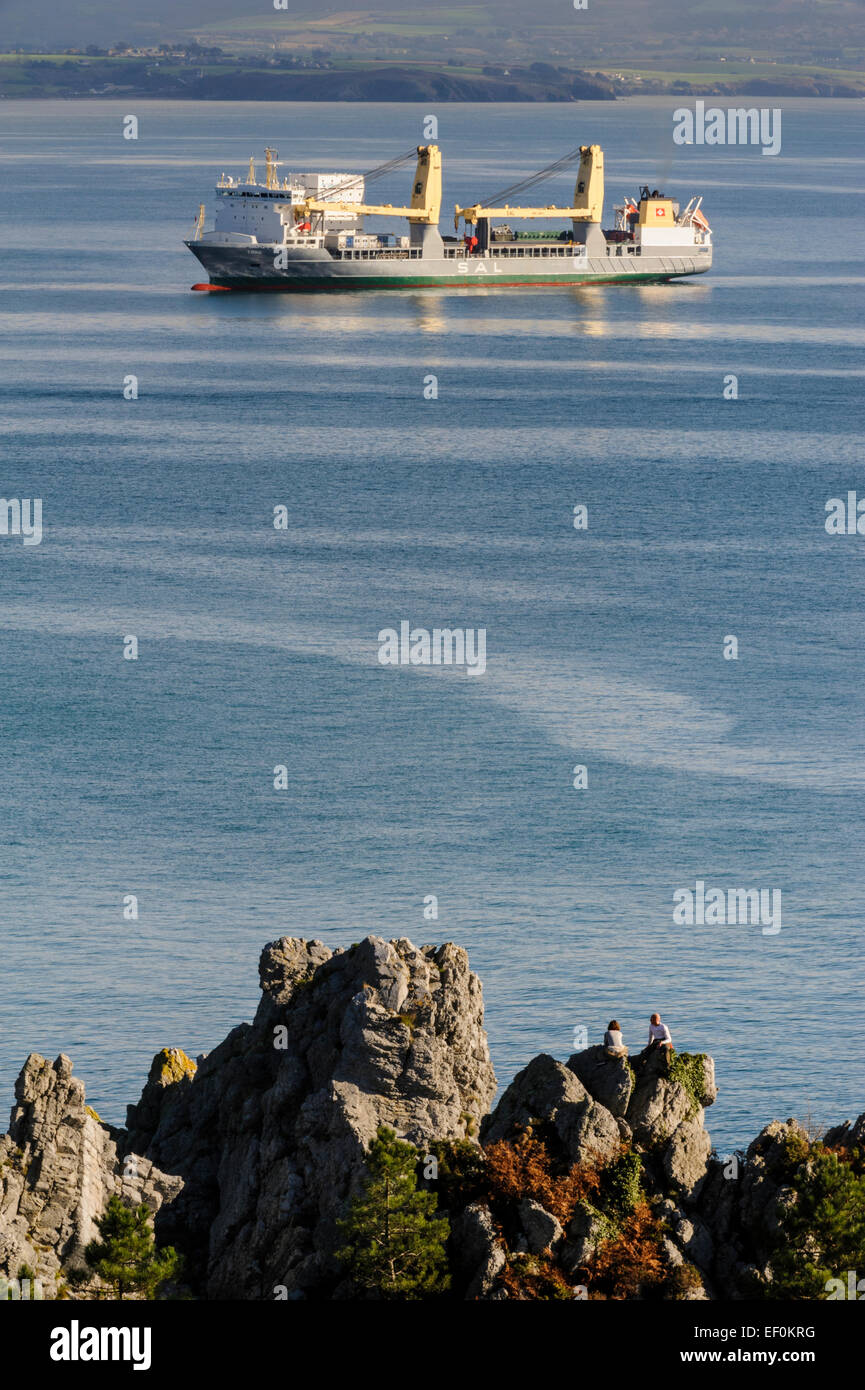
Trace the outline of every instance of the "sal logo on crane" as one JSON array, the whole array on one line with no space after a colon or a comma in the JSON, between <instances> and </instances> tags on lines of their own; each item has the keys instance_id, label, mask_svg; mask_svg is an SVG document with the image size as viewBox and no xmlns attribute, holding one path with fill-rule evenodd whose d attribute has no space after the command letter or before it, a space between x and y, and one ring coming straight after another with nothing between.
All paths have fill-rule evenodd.
<instances>
[{"instance_id":1,"label":"sal logo on crane","mask_svg":"<svg viewBox=\"0 0 865 1390\"><path fill-rule=\"evenodd\" d=\"M662 206L656 207L655 212L656 217L666 217L666 208Z\"/></svg>"}]
</instances>

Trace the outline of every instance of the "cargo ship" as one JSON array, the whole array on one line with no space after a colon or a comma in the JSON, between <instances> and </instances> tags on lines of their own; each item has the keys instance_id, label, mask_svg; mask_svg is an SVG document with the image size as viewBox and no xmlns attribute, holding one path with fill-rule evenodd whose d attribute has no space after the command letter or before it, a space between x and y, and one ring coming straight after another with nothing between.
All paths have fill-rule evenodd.
<instances>
[{"instance_id":1,"label":"cargo ship","mask_svg":"<svg viewBox=\"0 0 865 1390\"><path fill-rule=\"evenodd\" d=\"M266 149L264 183L257 180L253 158L245 180L222 176L216 187L216 211L212 227L206 227L204 204L200 208L193 237L185 243L208 272L209 280L192 288L210 291L301 291L582 285L596 283L658 283L705 273L712 264L712 234L698 196L685 205L646 185L614 209L614 226L603 228L604 162L600 145L581 146L545 168L478 204L455 208L454 235L441 234L442 156L437 144L420 146L364 175L332 173L280 177L276 150ZM417 158L410 202L404 207L366 202L366 184ZM518 196L578 160L579 164L571 206L524 206ZM401 219L408 223L407 233L367 230L366 218ZM514 229L510 223L560 223L552 230Z\"/></svg>"}]
</instances>

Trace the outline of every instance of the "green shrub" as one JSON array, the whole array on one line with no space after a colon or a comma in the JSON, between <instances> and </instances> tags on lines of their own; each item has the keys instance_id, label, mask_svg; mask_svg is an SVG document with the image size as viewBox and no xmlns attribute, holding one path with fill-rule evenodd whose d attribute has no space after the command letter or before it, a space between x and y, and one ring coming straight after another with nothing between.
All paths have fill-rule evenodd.
<instances>
[{"instance_id":1,"label":"green shrub","mask_svg":"<svg viewBox=\"0 0 865 1390\"><path fill-rule=\"evenodd\" d=\"M704 1066L705 1054L675 1053L671 1059L669 1065L669 1078L681 1085L688 1095L690 1103L689 1118L697 1114L708 1098L705 1094Z\"/></svg>"},{"instance_id":2,"label":"green shrub","mask_svg":"<svg viewBox=\"0 0 865 1390\"><path fill-rule=\"evenodd\" d=\"M486 1161L483 1149L466 1139L459 1140L435 1141L429 1146L429 1152L436 1158L438 1165L437 1189L442 1204L449 1209L459 1210L473 1202L487 1199L486 1178Z\"/></svg>"},{"instance_id":3,"label":"green shrub","mask_svg":"<svg viewBox=\"0 0 865 1390\"><path fill-rule=\"evenodd\" d=\"M624 1218L633 1211L643 1195L641 1186L642 1164L639 1154L632 1150L625 1150L603 1170L601 1180L601 1206L611 1216Z\"/></svg>"}]
</instances>

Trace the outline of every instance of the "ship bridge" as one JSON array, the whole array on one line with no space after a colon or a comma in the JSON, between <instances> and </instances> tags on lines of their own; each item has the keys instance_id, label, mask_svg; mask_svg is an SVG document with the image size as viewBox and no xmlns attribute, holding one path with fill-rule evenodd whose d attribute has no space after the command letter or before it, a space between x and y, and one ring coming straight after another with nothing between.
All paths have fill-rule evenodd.
<instances>
[{"instance_id":1,"label":"ship bridge","mask_svg":"<svg viewBox=\"0 0 865 1390\"><path fill-rule=\"evenodd\" d=\"M269 147L265 153L265 174L263 182L257 180L254 157L250 159L246 179L222 174L216 185L215 215L212 227L204 229L203 208L199 214L196 239L204 238L215 243L280 245L309 238L310 229L303 207L311 197L327 202L339 200L341 207L325 214L325 225L345 230L357 226L359 215L351 206L363 204L365 189L364 178L345 172L309 173L279 178L277 152Z\"/></svg>"}]
</instances>

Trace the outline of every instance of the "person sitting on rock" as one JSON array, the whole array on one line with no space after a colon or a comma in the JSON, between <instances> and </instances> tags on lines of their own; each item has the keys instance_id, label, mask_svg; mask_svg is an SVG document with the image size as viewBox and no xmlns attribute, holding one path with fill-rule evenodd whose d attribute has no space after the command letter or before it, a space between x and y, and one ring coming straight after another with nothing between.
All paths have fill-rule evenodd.
<instances>
[{"instance_id":1,"label":"person sitting on rock","mask_svg":"<svg viewBox=\"0 0 865 1390\"><path fill-rule=\"evenodd\" d=\"M650 1020L649 1037L647 1047L642 1055L647 1057L653 1052L660 1049L668 1061L672 1055L673 1047L670 1029L662 1022L659 1013L653 1013Z\"/></svg>"},{"instance_id":2,"label":"person sitting on rock","mask_svg":"<svg viewBox=\"0 0 865 1390\"><path fill-rule=\"evenodd\" d=\"M604 1046L608 1055L616 1057L628 1057L628 1049L624 1044L619 1022L614 1019L609 1022L604 1038Z\"/></svg>"}]
</instances>

